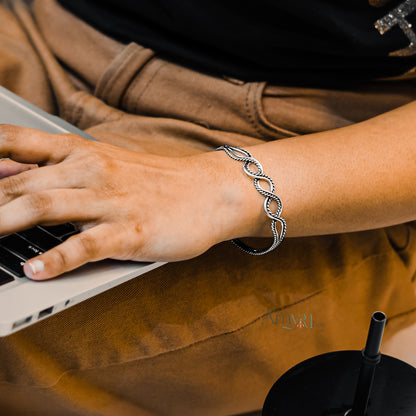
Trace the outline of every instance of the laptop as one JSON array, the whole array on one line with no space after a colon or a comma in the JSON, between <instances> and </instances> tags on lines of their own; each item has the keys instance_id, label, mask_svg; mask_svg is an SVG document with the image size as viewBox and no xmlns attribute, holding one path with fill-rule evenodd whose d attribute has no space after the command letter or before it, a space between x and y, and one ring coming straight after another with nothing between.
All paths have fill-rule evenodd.
<instances>
[{"instance_id":1,"label":"laptop","mask_svg":"<svg viewBox=\"0 0 416 416\"><path fill-rule=\"evenodd\" d=\"M50 227L38 226L9 235L0 236L0 336L5 336L13 333L107 290L156 268L166 263L144 263L128 261L105 260L87 264L75 270L48 281L36 282L27 279L23 274L22 266L27 259L35 256L51 248L77 232L74 226L69 223ZM97 140L71 124L56 116L51 115L4 88L0 86L0 122L20 126L35 128L50 133L74 133L90 140Z\"/></svg>"}]
</instances>

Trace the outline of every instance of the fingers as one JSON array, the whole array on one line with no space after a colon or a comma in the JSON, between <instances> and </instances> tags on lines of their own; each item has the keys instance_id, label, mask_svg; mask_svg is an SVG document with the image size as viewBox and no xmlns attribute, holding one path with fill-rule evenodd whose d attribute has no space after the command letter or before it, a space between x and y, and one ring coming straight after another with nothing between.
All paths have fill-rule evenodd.
<instances>
[{"instance_id":1,"label":"fingers","mask_svg":"<svg viewBox=\"0 0 416 416\"><path fill-rule=\"evenodd\" d=\"M39 223L62 223L70 221L86 221L95 219L102 215L105 209L103 201L99 201L95 196L93 191L84 189L54 189L54 190L28 194L20 197L1 207L0 208L0 234L8 234L22 229L27 228Z\"/></svg>"},{"instance_id":2,"label":"fingers","mask_svg":"<svg viewBox=\"0 0 416 416\"><path fill-rule=\"evenodd\" d=\"M0 179L8 177L28 170L37 168L38 166L35 164L25 164L19 163L7 158L0 160Z\"/></svg>"},{"instance_id":3,"label":"fingers","mask_svg":"<svg viewBox=\"0 0 416 416\"><path fill-rule=\"evenodd\" d=\"M76 268L88 262L101 260L109 257L113 255L115 246L122 251L123 240L119 233L115 230L116 226L109 224L100 224L70 238L56 247L30 260L24 264L24 271L27 277L34 280L46 280Z\"/></svg>"},{"instance_id":4,"label":"fingers","mask_svg":"<svg viewBox=\"0 0 416 416\"><path fill-rule=\"evenodd\" d=\"M0 206L23 195L48 190L46 189L67 188L82 188L84 181L84 175L75 175L73 165L68 162L58 165L52 165L44 166L35 170L27 170L19 174L5 178L0 181Z\"/></svg>"},{"instance_id":5,"label":"fingers","mask_svg":"<svg viewBox=\"0 0 416 416\"><path fill-rule=\"evenodd\" d=\"M24 163L57 163L63 160L85 140L78 136L69 134L52 134L34 129L4 124L0 124L0 157L9 157L16 161Z\"/></svg>"}]
</instances>

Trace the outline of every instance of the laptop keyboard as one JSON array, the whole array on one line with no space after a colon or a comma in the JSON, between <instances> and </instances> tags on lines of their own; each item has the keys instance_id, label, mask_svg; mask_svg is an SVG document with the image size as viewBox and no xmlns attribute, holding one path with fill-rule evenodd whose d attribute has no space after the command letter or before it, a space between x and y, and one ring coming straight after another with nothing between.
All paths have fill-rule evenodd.
<instances>
[{"instance_id":1,"label":"laptop keyboard","mask_svg":"<svg viewBox=\"0 0 416 416\"><path fill-rule=\"evenodd\" d=\"M0 238L0 286L9 283L13 282L17 279L24 277L23 269L23 265L27 260L40 254L56 246L69 237L77 233L75 226L69 222L65 224L50 226L36 226L32 228L12 234L4 236Z\"/></svg>"}]
</instances>

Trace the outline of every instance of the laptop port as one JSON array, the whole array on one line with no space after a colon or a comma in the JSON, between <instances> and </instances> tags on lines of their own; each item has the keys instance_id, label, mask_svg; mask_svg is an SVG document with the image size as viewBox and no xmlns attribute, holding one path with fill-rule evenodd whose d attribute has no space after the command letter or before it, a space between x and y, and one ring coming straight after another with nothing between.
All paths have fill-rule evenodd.
<instances>
[{"instance_id":1,"label":"laptop port","mask_svg":"<svg viewBox=\"0 0 416 416\"><path fill-rule=\"evenodd\" d=\"M29 316L29 317L24 318L13 323L12 329L15 329L22 326L31 321L32 317L33 316Z\"/></svg>"},{"instance_id":2,"label":"laptop port","mask_svg":"<svg viewBox=\"0 0 416 416\"><path fill-rule=\"evenodd\" d=\"M47 308L39 312L38 317L38 319L40 319L51 314L53 310L53 306L48 308Z\"/></svg>"}]
</instances>

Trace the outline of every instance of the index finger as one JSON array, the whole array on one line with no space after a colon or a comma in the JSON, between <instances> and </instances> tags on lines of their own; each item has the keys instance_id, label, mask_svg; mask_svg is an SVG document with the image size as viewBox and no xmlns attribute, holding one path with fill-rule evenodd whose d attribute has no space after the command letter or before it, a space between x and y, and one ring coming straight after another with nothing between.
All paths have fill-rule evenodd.
<instances>
[{"instance_id":1,"label":"index finger","mask_svg":"<svg viewBox=\"0 0 416 416\"><path fill-rule=\"evenodd\" d=\"M6 124L0 124L0 157L7 157L18 162L36 164L53 163L57 163L65 159L84 139L71 134L51 134L40 130Z\"/></svg>"}]
</instances>

